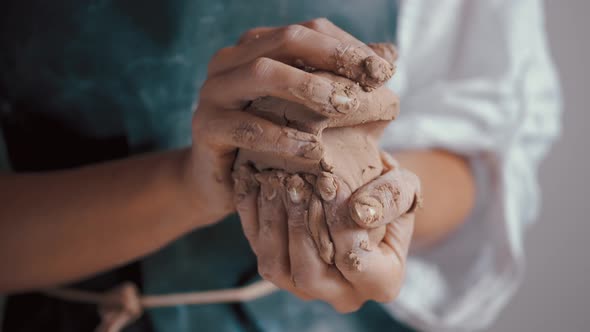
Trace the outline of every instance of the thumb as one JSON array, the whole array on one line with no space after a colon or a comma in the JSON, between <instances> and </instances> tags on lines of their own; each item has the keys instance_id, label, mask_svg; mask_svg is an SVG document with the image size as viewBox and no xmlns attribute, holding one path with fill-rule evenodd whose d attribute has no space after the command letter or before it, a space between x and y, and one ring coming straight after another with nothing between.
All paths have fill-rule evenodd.
<instances>
[{"instance_id":1,"label":"thumb","mask_svg":"<svg viewBox=\"0 0 590 332\"><path fill-rule=\"evenodd\" d=\"M360 188L353 194L349 202L349 212L352 218L360 227L367 228L374 228L387 224L405 214L409 212L413 212L417 206L421 205L420 182L418 177L413 173L407 170L398 168L394 168Z\"/></svg>"}]
</instances>

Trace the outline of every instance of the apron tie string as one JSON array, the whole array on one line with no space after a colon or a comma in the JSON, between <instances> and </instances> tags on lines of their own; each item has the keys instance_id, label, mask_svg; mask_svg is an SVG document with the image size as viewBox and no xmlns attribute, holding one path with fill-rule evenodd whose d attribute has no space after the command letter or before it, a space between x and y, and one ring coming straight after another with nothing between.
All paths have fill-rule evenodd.
<instances>
[{"instance_id":1,"label":"apron tie string","mask_svg":"<svg viewBox=\"0 0 590 332\"><path fill-rule=\"evenodd\" d=\"M120 286L106 293L106 301L98 304L98 311L102 321L95 331L98 332L118 332L131 323L141 317L143 310L138 289L133 283L127 282Z\"/></svg>"},{"instance_id":2,"label":"apron tie string","mask_svg":"<svg viewBox=\"0 0 590 332\"><path fill-rule=\"evenodd\" d=\"M183 305L245 302L260 298L275 292L278 288L268 281L262 280L243 287L218 290L158 295L141 295L136 285L130 282L124 283L105 293L92 292L65 288L48 289L41 292L45 295L67 301L97 304L101 322L94 332L118 332L139 318L145 309Z\"/></svg>"}]
</instances>

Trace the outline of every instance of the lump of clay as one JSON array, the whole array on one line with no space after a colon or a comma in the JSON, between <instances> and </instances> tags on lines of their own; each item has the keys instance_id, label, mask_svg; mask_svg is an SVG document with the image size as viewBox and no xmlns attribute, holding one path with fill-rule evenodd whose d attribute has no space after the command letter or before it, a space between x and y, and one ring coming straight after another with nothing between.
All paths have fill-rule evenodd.
<instances>
[{"instance_id":1,"label":"lump of clay","mask_svg":"<svg viewBox=\"0 0 590 332\"><path fill-rule=\"evenodd\" d=\"M280 158L273 154L240 149L235 162L234 169L238 169L240 165L251 164L257 171L276 170L297 175L311 183L319 191L318 196L328 200L333 193L321 189L331 187L320 183L334 175L341 179L352 192L380 175L384 168L379 150L378 142L384 129L399 113L399 102L389 89L383 86L368 92L357 84L345 78L324 72L314 73L334 80L334 90L339 94L348 96L349 100L340 100L335 94L330 101L339 114L323 116L299 104L272 97L263 97L252 102L247 111L278 124L316 135L318 142L318 150L309 152L322 155L320 161L310 160L302 158ZM392 63L396 53L390 44L377 44L372 46L377 53ZM331 253L319 253L325 261L330 261ZM379 234L384 234L384 228L375 230ZM309 210L316 209L315 203Z\"/></svg>"}]
</instances>

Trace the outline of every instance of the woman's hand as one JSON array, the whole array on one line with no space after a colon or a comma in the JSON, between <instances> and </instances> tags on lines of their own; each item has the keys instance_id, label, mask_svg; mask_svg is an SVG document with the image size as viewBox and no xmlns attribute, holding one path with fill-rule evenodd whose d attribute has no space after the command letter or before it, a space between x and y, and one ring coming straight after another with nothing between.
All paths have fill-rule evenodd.
<instances>
[{"instance_id":1,"label":"woman's hand","mask_svg":"<svg viewBox=\"0 0 590 332\"><path fill-rule=\"evenodd\" d=\"M418 178L410 172L399 167L388 155L383 155L387 170L383 175L357 190L352 196L347 186L336 177L318 178L288 174L278 171L257 172L244 165L234 172L236 188L236 205L241 218L244 231L258 259L259 271L262 277L303 299L319 299L329 303L340 312L356 311L367 299L385 302L393 300L397 296L403 280L406 258L411 239L414 221L414 210L420 201L420 184Z\"/></svg>"},{"instance_id":2,"label":"woman's hand","mask_svg":"<svg viewBox=\"0 0 590 332\"><path fill-rule=\"evenodd\" d=\"M222 49L214 56L209 65L208 77L200 92L200 98L193 122L193 148L186 167L187 181L195 187L191 188L199 203L198 209L208 214L206 219L214 222L234 210L232 198L231 166L238 148L274 153L278 156L293 156L306 159L319 159L322 154L317 139L314 135L283 127L242 111L252 100L265 96L272 96L302 104L321 115L330 116L355 107L355 99L344 93L342 88L328 78L315 75L302 70L311 68L333 72L351 79L367 89L372 89L381 85L393 75L393 67L367 46L341 30L325 19L318 19L298 25L276 28L260 28L249 31L242 37L237 45Z\"/></svg>"}]
</instances>

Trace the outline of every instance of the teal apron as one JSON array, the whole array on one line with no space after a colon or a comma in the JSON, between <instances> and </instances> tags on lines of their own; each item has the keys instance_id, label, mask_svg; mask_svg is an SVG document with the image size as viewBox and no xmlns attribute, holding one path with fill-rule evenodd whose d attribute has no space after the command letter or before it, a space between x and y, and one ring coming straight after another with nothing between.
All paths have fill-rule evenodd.
<instances>
[{"instance_id":1,"label":"teal apron","mask_svg":"<svg viewBox=\"0 0 590 332\"><path fill-rule=\"evenodd\" d=\"M352 0L268 0L252 1L234 0L212 1L171 0L167 1L111 0L80 1L8 0L0 4L0 91L7 155L15 171L59 169L128 156L136 153L174 148L190 144L191 111L199 89L206 77L206 65L216 50L234 43L242 32L257 26L279 26L324 16L365 42L392 41L395 35L397 6L393 0L356 1ZM255 258L242 234L238 218L233 215L217 225L188 234L160 251L136 264L104 274L77 284L81 288L100 290L126 279L139 280L143 292L151 294L228 288L247 284L257 279ZM340 316L327 305L319 302L303 303L284 291L247 303L186 306L149 310L147 317L127 331L153 328L158 331L409 331L386 313L379 304L370 303L357 313ZM6 331L20 330L18 305L42 312L48 305L31 306L32 297L16 297L8 301ZM65 307L53 329L57 331L68 331L67 325L81 316L72 313L81 305L59 303ZM79 331L88 325L76 325ZM40 139L47 145L40 149Z\"/></svg>"}]
</instances>

